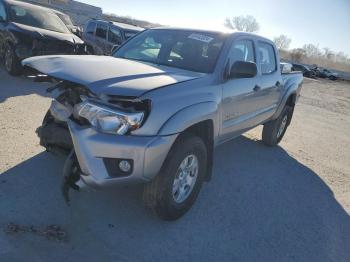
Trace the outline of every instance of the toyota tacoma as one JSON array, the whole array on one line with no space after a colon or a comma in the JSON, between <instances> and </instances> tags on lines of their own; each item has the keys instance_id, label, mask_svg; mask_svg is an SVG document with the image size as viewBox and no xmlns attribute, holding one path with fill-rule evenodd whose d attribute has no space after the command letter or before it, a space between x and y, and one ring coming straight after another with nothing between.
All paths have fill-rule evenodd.
<instances>
[{"instance_id":1,"label":"toyota tacoma","mask_svg":"<svg viewBox=\"0 0 350 262\"><path fill-rule=\"evenodd\" d=\"M49 91L56 89L57 97L52 103L38 132L42 144L49 151L59 150L68 154L64 169L63 190L68 201L68 188L78 189L82 185L99 188L121 184L144 183L144 203L163 219L176 220L188 211L199 194L203 182L212 179L213 148L259 125L263 125L262 142L269 146L275 146L280 142L291 122L294 108L300 94L303 78L301 72L292 72L279 63L279 54L273 42L257 35L242 32L226 33L212 31L171 28L158 28L143 31L122 45L110 56L47 56L30 58L23 61L23 65L36 70L39 78L45 76L58 82Z\"/></svg>"}]
</instances>

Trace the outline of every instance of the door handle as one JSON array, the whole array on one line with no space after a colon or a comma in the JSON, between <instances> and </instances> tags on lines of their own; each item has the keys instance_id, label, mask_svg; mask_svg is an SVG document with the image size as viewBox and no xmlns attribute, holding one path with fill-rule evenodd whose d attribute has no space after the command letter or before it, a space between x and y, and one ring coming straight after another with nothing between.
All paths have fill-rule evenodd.
<instances>
[{"instance_id":1,"label":"door handle","mask_svg":"<svg viewBox=\"0 0 350 262\"><path fill-rule=\"evenodd\" d=\"M259 85L255 85L255 88L254 86L253 91L257 92L257 91L261 90L261 87Z\"/></svg>"}]
</instances>

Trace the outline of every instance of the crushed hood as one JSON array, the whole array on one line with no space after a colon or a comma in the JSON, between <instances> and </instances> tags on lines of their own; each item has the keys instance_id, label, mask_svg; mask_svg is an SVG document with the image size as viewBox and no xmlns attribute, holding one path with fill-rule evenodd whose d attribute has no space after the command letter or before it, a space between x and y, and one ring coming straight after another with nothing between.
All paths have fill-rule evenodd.
<instances>
[{"instance_id":1,"label":"crushed hood","mask_svg":"<svg viewBox=\"0 0 350 262\"><path fill-rule=\"evenodd\" d=\"M148 91L165 86L195 79L204 76L204 74L163 66L154 65L147 63L124 59L105 56L77 56L61 55L59 56L42 56L25 59L22 63L24 66L28 66L52 77L76 83L85 86L97 95L103 94L110 95L135 96L139 96Z\"/></svg>"}]
</instances>

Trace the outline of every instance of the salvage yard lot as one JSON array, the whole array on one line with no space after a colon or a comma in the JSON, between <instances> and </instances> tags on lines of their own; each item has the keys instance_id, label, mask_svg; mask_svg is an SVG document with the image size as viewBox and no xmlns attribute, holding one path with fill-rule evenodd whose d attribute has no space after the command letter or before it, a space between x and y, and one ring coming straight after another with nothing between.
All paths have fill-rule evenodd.
<instances>
[{"instance_id":1,"label":"salvage yard lot","mask_svg":"<svg viewBox=\"0 0 350 262\"><path fill-rule=\"evenodd\" d=\"M305 80L300 101L296 108L292 123L280 145L275 148L264 147L260 142L261 126L244 135L216 149L213 180L205 184L196 203L188 214L176 222L164 222L153 216L142 207L142 186L102 191L85 191L73 194L71 207L66 206L60 193L61 173L64 160L44 152L34 131L40 124L50 104L50 98L45 92L48 84L34 83L24 78L10 77L0 68L0 172L0 261L214 261L320 261L350 262L350 84L345 82L334 82L326 80ZM47 235L29 230L30 226L41 229L51 225L58 225L67 235L67 239L47 238Z\"/></svg>"}]
</instances>

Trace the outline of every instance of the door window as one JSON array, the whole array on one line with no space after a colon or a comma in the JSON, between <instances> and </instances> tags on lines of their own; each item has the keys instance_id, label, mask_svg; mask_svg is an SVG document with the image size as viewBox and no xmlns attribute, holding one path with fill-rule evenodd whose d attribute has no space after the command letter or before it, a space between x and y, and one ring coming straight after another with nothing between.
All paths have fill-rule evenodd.
<instances>
[{"instance_id":1,"label":"door window","mask_svg":"<svg viewBox=\"0 0 350 262\"><path fill-rule=\"evenodd\" d=\"M95 34L96 24L95 22L89 22L86 29L86 33L89 34L93 35Z\"/></svg>"},{"instance_id":2,"label":"door window","mask_svg":"<svg viewBox=\"0 0 350 262\"><path fill-rule=\"evenodd\" d=\"M270 44L262 42L260 42L258 47L260 58L259 62L261 67L261 70L262 74L269 74L275 72L277 69L276 62L276 58L273 46Z\"/></svg>"},{"instance_id":3,"label":"door window","mask_svg":"<svg viewBox=\"0 0 350 262\"><path fill-rule=\"evenodd\" d=\"M250 40L240 40L234 42L229 54L229 56L232 62L232 64L237 61L254 62L255 62L255 58L254 47L253 42Z\"/></svg>"},{"instance_id":4,"label":"door window","mask_svg":"<svg viewBox=\"0 0 350 262\"><path fill-rule=\"evenodd\" d=\"M96 30L96 36L102 38L102 39L106 39L107 33L107 28L108 28L106 24L98 24Z\"/></svg>"},{"instance_id":5,"label":"door window","mask_svg":"<svg viewBox=\"0 0 350 262\"><path fill-rule=\"evenodd\" d=\"M5 8L3 4L3 3L0 2L0 18L1 16L2 20L6 20L6 13Z\"/></svg>"},{"instance_id":6,"label":"door window","mask_svg":"<svg viewBox=\"0 0 350 262\"><path fill-rule=\"evenodd\" d=\"M112 27L109 28L108 37L108 41L115 44L120 45L122 42L122 36L120 30L116 28Z\"/></svg>"}]
</instances>

